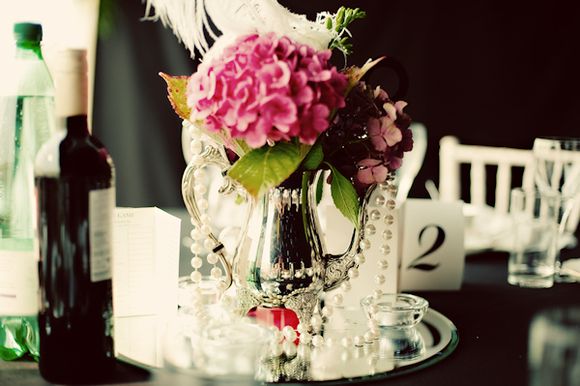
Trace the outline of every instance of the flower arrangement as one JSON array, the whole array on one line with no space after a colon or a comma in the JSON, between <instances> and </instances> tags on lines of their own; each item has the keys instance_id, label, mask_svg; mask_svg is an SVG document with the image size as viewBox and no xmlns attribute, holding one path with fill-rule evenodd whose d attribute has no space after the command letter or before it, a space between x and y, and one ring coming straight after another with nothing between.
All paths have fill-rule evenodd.
<instances>
[{"instance_id":1,"label":"flower arrangement","mask_svg":"<svg viewBox=\"0 0 580 386\"><path fill-rule=\"evenodd\" d=\"M370 185L385 181L389 173L400 167L404 153L412 149L412 135L409 129L410 117L404 112L405 102L391 100L386 92L379 87L373 88L361 80L365 73L382 59L370 61L360 68L354 66L340 71L331 62L332 49L340 51L346 56L351 50L347 27L351 21L364 17L363 11L341 7L334 16L327 13L319 14L318 23L328 30L331 37L323 50L311 44L300 42L285 34L270 32L241 34L218 52L207 55L192 76L174 77L161 73L168 85L169 98L177 114L200 128L210 137L235 153L236 159L227 175L239 183L253 196L260 196L270 189L281 184L293 174L303 172L305 176L318 170L330 170L330 179L319 179L319 183L329 182L334 203L344 216L357 225L360 199Z\"/></svg>"}]
</instances>

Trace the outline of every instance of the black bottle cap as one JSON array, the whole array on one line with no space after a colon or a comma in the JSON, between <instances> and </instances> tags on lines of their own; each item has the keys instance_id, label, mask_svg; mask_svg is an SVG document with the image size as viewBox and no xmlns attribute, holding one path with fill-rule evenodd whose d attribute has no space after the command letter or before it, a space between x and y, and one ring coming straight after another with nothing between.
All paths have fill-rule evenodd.
<instances>
[{"instance_id":1,"label":"black bottle cap","mask_svg":"<svg viewBox=\"0 0 580 386\"><path fill-rule=\"evenodd\" d=\"M14 31L14 37L16 41L33 41L40 42L42 39L43 31L41 25L36 23L23 22L14 24L13 33Z\"/></svg>"}]
</instances>

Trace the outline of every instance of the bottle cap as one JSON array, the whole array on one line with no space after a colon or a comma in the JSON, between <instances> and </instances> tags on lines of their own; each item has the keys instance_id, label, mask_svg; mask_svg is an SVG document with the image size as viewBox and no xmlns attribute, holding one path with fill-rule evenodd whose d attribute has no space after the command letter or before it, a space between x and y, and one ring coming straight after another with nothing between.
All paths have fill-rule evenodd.
<instances>
[{"instance_id":1,"label":"bottle cap","mask_svg":"<svg viewBox=\"0 0 580 386\"><path fill-rule=\"evenodd\" d=\"M35 23L23 22L14 24L13 33L16 41L32 41L41 42L43 34L42 25Z\"/></svg>"}]
</instances>

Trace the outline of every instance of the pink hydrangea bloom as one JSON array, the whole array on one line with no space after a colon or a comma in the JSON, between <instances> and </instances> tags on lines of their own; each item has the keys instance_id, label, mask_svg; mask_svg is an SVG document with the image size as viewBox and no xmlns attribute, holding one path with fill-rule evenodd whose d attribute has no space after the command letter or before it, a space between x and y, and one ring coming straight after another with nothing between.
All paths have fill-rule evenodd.
<instances>
[{"instance_id":1,"label":"pink hydrangea bloom","mask_svg":"<svg viewBox=\"0 0 580 386\"><path fill-rule=\"evenodd\" d=\"M234 138L244 139L252 148L261 147L269 141L287 141L295 137L304 144L313 144L319 135L328 128L330 112L345 105L344 96L348 79L329 63L331 51L316 51L311 47L299 44L286 37L279 37L271 33L263 35L254 34L242 37L234 44L225 49L222 56L208 63L203 62L189 80L187 90L187 101L192 110L190 119L203 120L208 130L217 131L224 129Z\"/></svg>"},{"instance_id":2,"label":"pink hydrangea bloom","mask_svg":"<svg viewBox=\"0 0 580 386\"><path fill-rule=\"evenodd\" d=\"M382 161L377 159L367 158L359 161L357 165L359 169L356 176L357 180L364 184L369 185L371 184L384 182L388 176L389 170L383 163Z\"/></svg>"},{"instance_id":3,"label":"pink hydrangea bloom","mask_svg":"<svg viewBox=\"0 0 580 386\"><path fill-rule=\"evenodd\" d=\"M387 114L378 118L370 117L368 123L368 130L371 141L376 150L383 152L399 143L403 138L402 132L395 122L397 118L397 112L401 113L406 104L404 101L399 101L395 103L389 102L383 103L383 108L386 113Z\"/></svg>"}]
</instances>

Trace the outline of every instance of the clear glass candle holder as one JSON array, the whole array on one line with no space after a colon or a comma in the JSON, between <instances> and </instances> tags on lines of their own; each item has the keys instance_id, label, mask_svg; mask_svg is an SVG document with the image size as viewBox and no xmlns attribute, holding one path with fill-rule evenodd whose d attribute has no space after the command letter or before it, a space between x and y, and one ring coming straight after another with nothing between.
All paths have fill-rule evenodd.
<instances>
[{"instance_id":1,"label":"clear glass candle holder","mask_svg":"<svg viewBox=\"0 0 580 386\"><path fill-rule=\"evenodd\" d=\"M367 296L361 300L361 304L368 318L376 321L379 327L384 328L405 328L412 327L420 322L428 308L428 303L425 299L415 295L400 293L396 294L384 294L379 297L372 296Z\"/></svg>"},{"instance_id":2,"label":"clear glass candle holder","mask_svg":"<svg viewBox=\"0 0 580 386\"><path fill-rule=\"evenodd\" d=\"M378 326L380 331L379 338L379 356L386 358L390 358L404 360L414 359L421 355L425 352L425 345L421 334L417 331L416 326L422 319L428 308L428 301L416 295L398 293L400 294L384 294L378 297L372 296L367 296L361 300L361 304L368 319L374 322Z\"/></svg>"}]
</instances>

